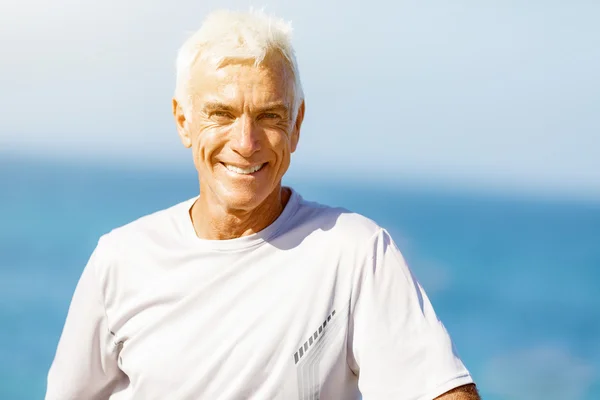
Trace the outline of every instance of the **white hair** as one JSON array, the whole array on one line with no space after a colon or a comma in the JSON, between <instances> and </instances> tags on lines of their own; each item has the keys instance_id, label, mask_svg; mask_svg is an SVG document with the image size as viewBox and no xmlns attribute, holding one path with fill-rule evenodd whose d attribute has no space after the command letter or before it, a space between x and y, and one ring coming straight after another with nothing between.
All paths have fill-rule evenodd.
<instances>
[{"instance_id":1,"label":"white hair","mask_svg":"<svg viewBox=\"0 0 600 400\"><path fill-rule=\"evenodd\" d=\"M262 10L251 10L247 12L237 12L225 10L219 10L209 14L204 21L200 29L191 35L179 50L176 66L177 75L176 79L175 98L186 107L191 104L191 95L188 91L192 77L194 64L201 60L208 60L216 65L221 66L229 62L252 60L258 66L270 56L276 53L281 54L290 68L294 81L294 116L304 97L296 57L291 42L291 24L279 18L265 14Z\"/></svg>"}]
</instances>

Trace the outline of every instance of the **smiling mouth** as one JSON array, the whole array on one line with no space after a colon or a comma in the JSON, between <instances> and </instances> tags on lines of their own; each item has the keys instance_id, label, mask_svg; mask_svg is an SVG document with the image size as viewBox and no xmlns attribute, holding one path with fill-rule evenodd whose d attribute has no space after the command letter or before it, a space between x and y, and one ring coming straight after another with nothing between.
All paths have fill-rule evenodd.
<instances>
[{"instance_id":1,"label":"smiling mouth","mask_svg":"<svg viewBox=\"0 0 600 400\"><path fill-rule=\"evenodd\" d=\"M224 165L226 169L234 173L242 175L249 175L259 171L260 170L267 164L265 163L254 166L246 168L243 168L228 164L224 163L221 164Z\"/></svg>"}]
</instances>

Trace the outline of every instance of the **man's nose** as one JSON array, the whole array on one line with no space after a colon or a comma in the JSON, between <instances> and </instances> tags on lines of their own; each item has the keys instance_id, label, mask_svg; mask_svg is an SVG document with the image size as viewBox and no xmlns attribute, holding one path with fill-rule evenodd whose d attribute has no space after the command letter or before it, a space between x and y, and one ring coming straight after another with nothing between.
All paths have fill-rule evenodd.
<instances>
[{"instance_id":1,"label":"man's nose","mask_svg":"<svg viewBox=\"0 0 600 400\"><path fill-rule=\"evenodd\" d=\"M260 129L251 117L244 115L238 120L235 129L234 137L232 149L245 158L252 156L256 152L260 150L260 138L261 134Z\"/></svg>"}]
</instances>

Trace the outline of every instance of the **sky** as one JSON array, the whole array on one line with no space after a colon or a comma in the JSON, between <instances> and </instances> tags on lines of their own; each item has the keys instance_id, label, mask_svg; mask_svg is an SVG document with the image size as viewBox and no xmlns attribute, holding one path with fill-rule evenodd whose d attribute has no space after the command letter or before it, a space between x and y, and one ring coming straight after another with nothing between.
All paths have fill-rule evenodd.
<instances>
[{"instance_id":1,"label":"sky","mask_svg":"<svg viewBox=\"0 0 600 400\"><path fill-rule=\"evenodd\" d=\"M292 173L310 178L314 176L383 182L410 180L455 185L600 197L600 2L593 0L556 1L552 0L424 1L326 1L106 0L2 0L0 8L0 153L32 157L166 168L191 167L191 155L178 141L171 113L175 58L179 46L201 23L208 12L217 8L247 9L252 5L292 21L295 45L306 97L307 110L299 148L293 158Z\"/></svg>"}]
</instances>

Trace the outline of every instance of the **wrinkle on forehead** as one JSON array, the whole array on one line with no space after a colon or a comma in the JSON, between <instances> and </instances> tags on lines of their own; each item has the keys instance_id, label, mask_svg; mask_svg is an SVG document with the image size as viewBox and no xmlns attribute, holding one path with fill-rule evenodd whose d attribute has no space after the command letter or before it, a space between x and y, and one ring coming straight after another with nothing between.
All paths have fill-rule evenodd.
<instances>
[{"instance_id":1,"label":"wrinkle on forehead","mask_svg":"<svg viewBox=\"0 0 600 400\"><path fill-rule=\"evenodd\" d=\"M273 55L256 66L254 60L228 60L220 65L204 60L199 62L194 68L194 72L189 89L192 99L193 106L203 101L240 101L253 103L276 102L285 102L291 109L294 93L294 84L293 76L288 65L281 56Z\"/></svg>"}]
</instances>

